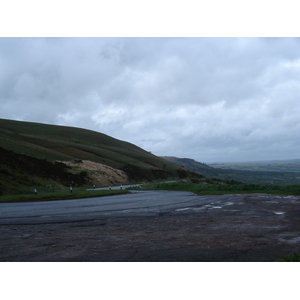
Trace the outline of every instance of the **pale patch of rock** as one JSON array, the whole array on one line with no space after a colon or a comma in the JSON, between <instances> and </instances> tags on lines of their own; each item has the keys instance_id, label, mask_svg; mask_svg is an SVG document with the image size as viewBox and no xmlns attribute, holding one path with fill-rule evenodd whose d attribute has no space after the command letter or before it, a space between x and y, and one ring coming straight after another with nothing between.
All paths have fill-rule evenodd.
<instances>
[{"instance_id":1,"label":"pale patch of rock","mask_svg":"<svg viewBox=\"0 0 300 300\"><path fill-rule=\"evenodd\" d=\"M124 171L117 169L111 167L104 164L94 162L87 160L75 160L71 161L60 161L68 166L72 167L75 172L75 169L77 174L83 171L87 171L90 179L90 183L99 186L106 186L113 185L126 184L129 182L128 175Z\"/></svg>"}]
</instances>

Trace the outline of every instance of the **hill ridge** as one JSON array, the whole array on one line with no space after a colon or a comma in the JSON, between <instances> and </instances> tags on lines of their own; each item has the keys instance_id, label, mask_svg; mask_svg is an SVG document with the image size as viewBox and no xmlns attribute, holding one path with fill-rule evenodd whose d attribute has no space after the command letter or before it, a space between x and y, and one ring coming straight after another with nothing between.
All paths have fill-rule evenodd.
<instances>
[{"instance_id":1,"label":"hill ridge","mask_svg":"<svg viewBox=\"0 0 300 300\"><path fill-rule=\"evenodd\" d=\"M180 177L184 178L192 176L191 172L181 168L176 165L150 153L147 151L131 143L119 140L102 133L91 130L75 127L31 122L0 119L0 144L2 148L15 154L14 159L31 161L30 157L35 158L37 163L41 160L45 160L54 165L58 161L72 161L76 160L89 161L105 165L125 172L128 176L129 182L159 179L163 179L171 177ZM0 170L0 181L8 183L4 179L4 169L8 167L11 175L12 173L12 165L6 166L3 158ZM29 174L21 165L19 169L15 171L15 177L18 174ZM12 157L12 153L3 151L4 154L8 160ZM90 182L87 177L83 183ZM34 170L34 162L31 162L33 170ZM76 171L73 166L73 173Z\"/></svg>"},{"instance_id":2,"label":"hill ridge","mask_svg":"<svg viewBox=\"0 0 300 300\"><path fill-rule=\"evenodd\" d=\"M200 163L193 159L163 156L162 158L174 163L196 173L201 174L206 177L222 179L228 182L232 182L237 181L246 183L269 184L277 184L281 185L294 184L300 184L300 165L295 159L294 168L290 167L284 171L284 168L278 169L275 168L268 170L262 167L251 170L244 168L235 168L233 163L231 168L223 168L219 164L216 168L216 165L213 167L204 163Z\"/></svg>"}]
</instances>

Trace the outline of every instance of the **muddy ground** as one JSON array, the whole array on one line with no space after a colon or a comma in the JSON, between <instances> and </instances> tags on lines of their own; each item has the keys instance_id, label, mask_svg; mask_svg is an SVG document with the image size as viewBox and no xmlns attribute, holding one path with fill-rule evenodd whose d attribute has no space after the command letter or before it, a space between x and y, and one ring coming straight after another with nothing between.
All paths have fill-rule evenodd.
<instances>
[{"instance_id":1,"label":"muddy ground","mask_svg":"<svg viewBox=\"0 0 300 300\"><path fill-rule=\"evenodd\" d=\"M77 262L145 262L169 262L173 261L188 262L268 262L275 261L287 255L300 251L300 198L292 196L276 196L260 194L252 195L229 195L226 201L215 201L208 205L198 205L173 211L159 213L153 216L111 217L107 218L101 217L88 221L49 224L21 225L0 225L0 261L31 262L66 262L70 261Z\"/></svg>"}]
</instances>

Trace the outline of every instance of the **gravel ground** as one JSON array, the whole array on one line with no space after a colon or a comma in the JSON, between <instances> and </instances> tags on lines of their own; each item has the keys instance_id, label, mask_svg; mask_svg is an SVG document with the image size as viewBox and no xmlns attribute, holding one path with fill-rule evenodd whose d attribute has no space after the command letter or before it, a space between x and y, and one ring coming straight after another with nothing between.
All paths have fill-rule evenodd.
<instances>
[{"instance_id":1,"label":"gravel ground","mask_svg":"<svg viewBox=\"0 0 300 300\"><path fill-rule=\"evenodd\" d=\"M18 225L0 225L0 261L29 262L66 262L70 261L105 262L144 262L178 262L260 262L275 261L287 255L300 251L300 198L293 196L278 196L259 194L251 195L228 195L225 201L215 201L210 204L202 205L201 204L172 211L159 213L154 216L100 217L90 221L44 224Z\"/></svg>"}]
</instances>

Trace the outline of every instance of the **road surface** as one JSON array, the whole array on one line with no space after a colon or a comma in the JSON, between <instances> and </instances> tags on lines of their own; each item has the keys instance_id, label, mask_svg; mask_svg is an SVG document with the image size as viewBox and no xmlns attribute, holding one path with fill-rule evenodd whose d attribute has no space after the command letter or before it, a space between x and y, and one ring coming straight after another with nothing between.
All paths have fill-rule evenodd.
<instances>
[{"instance_id":1,"label":"road surface","mask_svg":"<svg viewBox=\"0 0 300 300\"><path fill-rule=\"evenodd\" d=\"M164 191L131 191L130 194L91 198L69 200L38 202L14 203L4 203L0 204L0 224L32 224L51 223L77 221L92 220L99 217L110 216L154 215L161 212L171 211L195 204L199 202L199 198L190 192Z\"/></svg>"},{"instance_id":2,"label":"road surface","mask_svg":"<svg viewBox=\"0 0 300 300\"><path fill-rule=\"evenodd\" d=\"M300 196L278 196L262 194L207 196L197 196L190 192L146 191L135 191L131 194L95 198L45 202L15 203L0 203L0 261L119 261L203 261L210 262L275 261L287 255L300 252Z\"/></svg>"}]
</instances>

